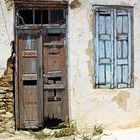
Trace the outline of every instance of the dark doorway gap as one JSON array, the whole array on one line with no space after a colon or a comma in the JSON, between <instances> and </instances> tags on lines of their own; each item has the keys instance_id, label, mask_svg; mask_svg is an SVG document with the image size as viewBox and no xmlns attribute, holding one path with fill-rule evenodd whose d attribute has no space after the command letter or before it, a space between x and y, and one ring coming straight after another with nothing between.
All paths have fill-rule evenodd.
<instances>
[{"instance_id":1,"label":"dark doorway gap","mask_svg":"<svg viewBox=\"0 0 140 140\"><path fill-rule=\"evenodd\" d=\"M44 128L54 129L58 129L66 127L64 124L64 123L65 122L60 119L52 118L54 119L47 118L44 123Z\"/></svg>"},{"instance_id":2,"label":"dark doorway gap","mask_svg":"<svg viewBox=\"0 0 140 140\"><path fill-rule=\"evenodd\" d=\"M36 10L20 9L22 10L18 10L17 13L18 17L17 15L18 19L18 27L19 25L30 24L64 24L66 23L66 19L65 14L66 10L63 9L59 10L61 9L53 10Z\"/></svg>"}]
</instances>

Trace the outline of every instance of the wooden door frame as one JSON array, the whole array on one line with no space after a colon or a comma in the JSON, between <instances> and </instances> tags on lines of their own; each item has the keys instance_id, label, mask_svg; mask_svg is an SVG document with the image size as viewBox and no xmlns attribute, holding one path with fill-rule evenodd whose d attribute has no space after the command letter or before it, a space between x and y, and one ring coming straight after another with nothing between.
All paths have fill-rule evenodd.
<instances>
[{"instance_id":1,"label":"wooden door frame","mask_svg":"<svg viewBox=\"0 0 140 140\"><path fill-rule=\"evenodd\" d=\"M17 27L17 22L16 9L19 8L15 6L14 9L15 16L14 17L15 21L14 19L14 34L15 44L14 48L15 58L14 71L13 73L14 77L13 75L14 79L14 98L15 96L14 101L14 107L15 111L14 109L15 121L15 129L17 130L21 129L20 126L20 119L19 115L20 117L19 111L20 113L19 108L19 92L18 79L19 81L18 74L18 70L19 72L18 65L18 42ZM67 30L67 25L66 27L66 37L65 35L66 41L65 40L66 44L65 43L66 50L66 89L67 97L66 95L67 105L66 109L67 108L66 110L68 111L66 113L68 117L66 118L69 119L69 101L68 86L68 67L67 63L68 59L68 50L67 37L68 39ZM66 25L68 24L67 19L66 20ZM68 13L67 13L66 17L67 17ZM41 61L40 63L42 63ZM65 6L66 8L66 5Z\"/></svg>"}]
</instances>

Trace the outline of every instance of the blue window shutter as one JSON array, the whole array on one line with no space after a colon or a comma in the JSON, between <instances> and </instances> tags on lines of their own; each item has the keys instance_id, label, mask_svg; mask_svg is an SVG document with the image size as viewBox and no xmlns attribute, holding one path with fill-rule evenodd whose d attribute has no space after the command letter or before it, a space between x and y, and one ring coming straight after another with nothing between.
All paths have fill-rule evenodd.
<instances>
[{"instance_id":1,"label":"blue window shutter","mask_svg":"<svg viewBox=\"0 0 140 140\"><path fill-rule=\"evenodd\" d=\"M132 51L132 29L131 16L132 12L128 9L118 9L114 10L114 32L115 36L114 37L114 87L118 88L122 88L131 87L132 69L131 63L132 63L131 53Z\"/></svg>"},{"instance_id":2,"label":"blue window shutter","mask_svg":"<svg viewBox=\"0 0 140 140\"><path fill-rule=\"evenodd\" d=\"M96 20L96 41L95 45L96 57L96 81L95 81L97 89L98 88L112 88L113 86L113 11L109 9L97 8L96 10L95 8Z\"/></svg>"}]
</instances>

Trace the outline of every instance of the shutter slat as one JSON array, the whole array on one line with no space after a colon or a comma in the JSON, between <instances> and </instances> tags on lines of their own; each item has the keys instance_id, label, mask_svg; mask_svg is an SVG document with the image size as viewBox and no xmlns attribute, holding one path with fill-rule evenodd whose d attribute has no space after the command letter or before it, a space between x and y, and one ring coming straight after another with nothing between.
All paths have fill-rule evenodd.
<instances>
[{"instance_id":1,"label":"shutter slat","mask_svg":"<svg viewBox=\"0 0 140 140\"><path fill-rule=\"evenodd\" d=\"M128 87L128 83L119 83L117 84L118 88L127 88Z\"/></svg>"},{"instance_id":2,"label":"shutter slat","mask_svg":"<svg viewBox=\"0 0 140 140\"><path fill-rule=\"evenodd\" d=\"M124 9L120 10L117 10L117 16L127 16L128 14L127 10L122 10Z\"/></svg>"},{"instance_id":3,"label":"shutter slat","mask_svg":"<svg viewBox=\"0 0 140 140\"><path fill-rule=\"evenodd\" d=\"M99 64L106 64L107 66L107 64L111 65L111 59L109 58L100 58L99 60Z\"/></svg>"},{"instance_id":4,"label":"shutter slat","mask_svg":"<svg viewBox=\"0 0 140 140\"><path fill-rule=\"evenodd\" d=\"M109 40L110 42L111 38L111 35L107 34L100 34L100 40Z\"/></svg>"},{"instance_id":5,"label":"shutter slat","mask_svg":"<svg viewBox=\"0 0 140 140\"><path fill-rule=\"evenodd\" d=\"M117 59L117 65L128 65L128 59Z\"/></svg>"}]
</instances>

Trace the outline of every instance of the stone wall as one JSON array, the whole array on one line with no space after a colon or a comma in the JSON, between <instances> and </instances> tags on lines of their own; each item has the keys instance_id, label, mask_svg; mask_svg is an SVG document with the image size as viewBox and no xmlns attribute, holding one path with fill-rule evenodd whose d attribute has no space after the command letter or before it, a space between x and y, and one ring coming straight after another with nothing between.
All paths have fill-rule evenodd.
<instances>
[{"instance_id":1,"label":"stone wall","mask_svg":"<svg viewBox=\"0 0 140 140\"><path fill-rule=\"evenodd\" d=\"M0 83L1 85L3 84L3 86L0 86L0 133L7 131L11 133L14 132L14 116L13 118L14 110L14 104L13 91L12 86L8 84L3 82L3 83Z\"/></svg>"},{"instance_id":2,"label":"stone wall","mask_svg":"<svg viewBox=\"0 0 140 140\"><path fill-rule=\"evenodd\" d=\"M13 113L14 100L13 99L13 92L12 88L8 87L9 88L1 89L0 92L0 114L5 114L7 112Z\"/></svg>"}]
</instances>

